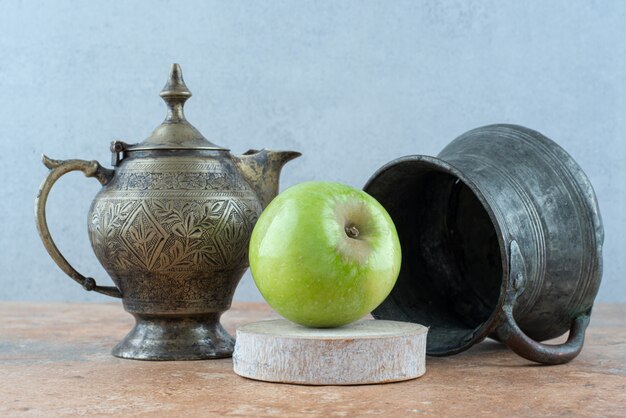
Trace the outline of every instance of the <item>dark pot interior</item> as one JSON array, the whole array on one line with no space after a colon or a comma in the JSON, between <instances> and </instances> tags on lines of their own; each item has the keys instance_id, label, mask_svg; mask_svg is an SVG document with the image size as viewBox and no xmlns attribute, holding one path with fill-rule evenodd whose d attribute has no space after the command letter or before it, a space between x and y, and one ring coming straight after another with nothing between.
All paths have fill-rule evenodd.
<instances>
[{"instance_id":1,"label":"dark pot interior","mask_svg":"<svg viewBox=\"0 0 626 418\"><path fill-rule=\"evenodd\" d=\"M453 354L467 348L486 335L489 320L498 305L503 274L501 250L496 230L486 209L472 190L451 167L437 159L414 157L381 169L366 185L365 190L379 201L387 210L393 219L399 234L403 253L402 267L397 283L389 296L372 314L377 318L416 322L430 327L426 351L432 355Z\"/></svg>"}]
</instances>

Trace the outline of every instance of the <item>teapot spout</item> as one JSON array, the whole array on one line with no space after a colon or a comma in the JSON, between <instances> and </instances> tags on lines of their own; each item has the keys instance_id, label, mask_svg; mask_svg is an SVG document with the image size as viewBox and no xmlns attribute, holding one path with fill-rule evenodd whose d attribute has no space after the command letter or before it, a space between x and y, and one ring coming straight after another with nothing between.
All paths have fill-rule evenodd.
<instances>
[{"instance_id":1,"label":"teapot spout","mask_svg":"<svg viewBox=\"0 0 626 418\"><path fill-rule=\"evenodd\" d=\"M245 179L253 188L259 197L263 208L265 208L278 193L279 178L282 167L291 160L299 157L301 153L293 151L275 151L262 149L261 151L255 150L250 150L239 156L233 156L234 161L239 171Z\"/></svg>"}]
</instances>

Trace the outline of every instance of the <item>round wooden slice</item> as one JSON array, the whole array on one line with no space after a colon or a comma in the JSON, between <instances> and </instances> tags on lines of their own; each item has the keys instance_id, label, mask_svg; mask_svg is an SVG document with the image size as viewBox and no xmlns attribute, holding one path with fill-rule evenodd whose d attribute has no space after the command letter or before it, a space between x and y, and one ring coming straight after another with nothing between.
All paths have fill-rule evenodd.
<instances>
[{"instance_id":1,"label":"round wooden slice","mask_svg":"<svg viewBox=\"0 0 626 418\"><path fill-rule=\"evenodd\" d=\"M282 319L247 324L237 330L235 347L233 355L234 370L238 375L257 380L313 385L348 385L381 383L413 379L425 374L425 353L427 328L419 324L380 320L362 320L339 328L317 329L304 327Z\"/></svg>"}]
</instances>

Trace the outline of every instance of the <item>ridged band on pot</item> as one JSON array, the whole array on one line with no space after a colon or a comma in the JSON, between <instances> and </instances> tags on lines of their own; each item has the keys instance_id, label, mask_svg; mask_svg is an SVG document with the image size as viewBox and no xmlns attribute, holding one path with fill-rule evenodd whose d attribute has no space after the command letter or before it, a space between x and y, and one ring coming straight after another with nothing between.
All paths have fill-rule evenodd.
<instances>
[{"instance_id":1,"label":"ridged band on pot","mask_svg":"<svg viewBox=\"0 0 626 418\"><path fill-rule=\"evenodd\" d=\"M572 157L554 142L535 131L515 125L492 125L468 131L448 145L436 158L418 155L403 157L389 163L375 173L364 188L386 208L396 224L403 250L403 263L398 282L388 298L373 313L376 318L411 321L430 326L427 353L433 355L446 355L461 352L488 336L501 340L523 357L542 363L555 364L567 362L580 352L593 303L601 281L603 229L595 194L589 180ZM568 342L560 345L546 345L539 342L559 336L570 330Z\"/></svg>"}]
</instances>

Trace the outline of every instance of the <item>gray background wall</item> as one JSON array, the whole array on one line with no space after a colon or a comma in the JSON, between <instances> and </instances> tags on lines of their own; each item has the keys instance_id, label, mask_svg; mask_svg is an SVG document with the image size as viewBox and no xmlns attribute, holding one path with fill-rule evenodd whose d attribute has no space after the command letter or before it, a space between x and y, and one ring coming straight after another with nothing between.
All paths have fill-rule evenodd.
<instances>
[{"instance_id":1,"label":"gray background wall","mask_svg":"<svg viewBox=\"0 0 626 418\"><path fill-rule=\"evenodd\" d=\"M54 158L96 159L109 164L108 143L117 137L131 142L142 140L164 119L164 105L158 96L172 62L180 62L193 97L187 104L187 118L210 139L241 153L251 147L301 150L305 156L285 167L282 188L310 179L333 180L360 187L379 166L399 156L417 153L436 155L451 139L472 128L496 122L518 123L538 130L560 143L581 164L596 188L606 228L605 273L599 297L601 301L626 301L626 287L623 239L625 234L626 126L626 2L616 1L346 1L292 2L126 1L80 1L28 2L3 0L0 15L0 134L1 206L0 299L100 301L106 297L88 293L64 276L44 251L33 222L33 199L46 170L39 161L43 152ZM73 173L61 181L49 200L49 224L60 248L79 271L95 276L103 284L109 282L91 250L86 233L86 212L99 184ZM245 277L235 298L256 300L261 299L249 275Z\"/></svg>"}]
</instances>

